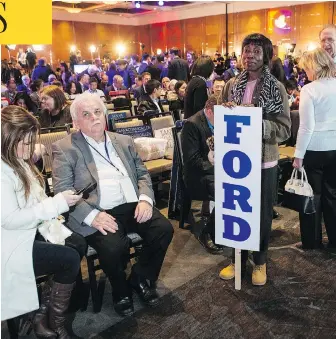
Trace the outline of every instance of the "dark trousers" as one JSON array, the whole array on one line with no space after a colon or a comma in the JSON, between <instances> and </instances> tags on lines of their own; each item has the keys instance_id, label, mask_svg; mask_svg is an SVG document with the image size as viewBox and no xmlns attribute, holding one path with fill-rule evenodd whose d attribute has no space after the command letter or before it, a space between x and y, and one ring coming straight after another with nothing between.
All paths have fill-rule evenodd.
<instances>
[{"instance_id":1,"label":"dark trousers","mask_svg":"<svg viewBox=\"0 0 336 339\"><path fill-rule=\"evenodd\" d=\"M262 265L266 263L270 236L272 224L273 216L273 208L274 196L277 185L277 166L272 168L266 169L262 169L261 180L261 194L260 217L260 251L256 252L255 250L253 253L253 257L255 265ZM244 250L241 252L242 264L244 265L248 258L248 251ZM235 252L233 248L232 255L232 260L234 263L235 257Z\"/></svg>"},{"instance_id":2,"label":"dark trousers","mask_svg":"<svg viewBox=\"0 0 336 339\"><path fill-rule=\"evenodd\" d=\"M303 163L308 179L309 184L312 186L316 208L316 213L311 215L301 214L300 212L300 228L303 248L318 248L322 242L322 215L324 220L326 230L329 242L329 246L336 248L336 151L307 151L305 155Z\"/></svg>"},{"instance_id":3,"label":"dark trousers","mask_svg":"<svg viewBox=\"0 0 336 339\"><path fill-rule=\"evenodd\" d=\"M132 270L140 277L154 281L158 279L162 264L167 250L173 235L173 228L169 221L154 207L152 217L149 221L139 224L134 218L134 214L137 203L130 203L118 206L106 212L113 216L116 220L118 225L118 231L115 233L102 234L98 231L93 234L86 237L87 243L97 251L101 267L110 280L113 290L114 297L123 296L128 294L126 283L126 276L124 271L129 261L130 249L130 244L126 234L130 232L136 232L141 236L144 242L138 261L133 265Z\"/></svg>"},{"instance_id":4,"label":"dark trousers","mask_svg":"<svg viewBox=\"0 0 336 339\"><path fill-rule=\"evenodd\" d=\"M188 192L190 195L191 199L195 200L204 201L215 201L214 179L214 175L207 175L196 180L188 183ZM206 227L206 232L208 232L213 242L215 242L215 209L213 209L210 215L210 219ZM202 207L202 213L203 211L203 205Z\"/></svg>"},{"instance_id":5,"label":"dark trousers","mask_svg":"<svg viewBox=\"0 0 336 339\"><path fill-rule=\"evenodd\" d=\"M70 284L76 281L80 266L80 256L76 250L67 246L53 244L42 241L35 240L33 246L33 262L34 272L36 277L44 275L54 275L54 281L63 284Z\"/></svg>"}]
</instances>

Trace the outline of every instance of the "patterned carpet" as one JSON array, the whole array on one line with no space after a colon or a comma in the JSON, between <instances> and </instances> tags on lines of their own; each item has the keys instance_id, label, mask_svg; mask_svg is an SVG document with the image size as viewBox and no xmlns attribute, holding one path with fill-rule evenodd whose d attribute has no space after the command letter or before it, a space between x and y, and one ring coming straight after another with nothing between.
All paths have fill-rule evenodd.
<instances>
[{"instance_id":1,"label":"patterned carpet","mask_svg":"<svg viewBox=\"0 0 336 339\"><path fill-rule=\"evenodd\" d=\"M218 274L221 265L211 269L188 283L162 298L161 305L154 310L141 310L132 318L128 318L93 338L100 339L110 338L119 339L197 339L246 338L250 339L265 338L336 338L336 261L321 252L314 251L303 253L295 249L287 248L272 252L268 267L269 282L263 288L251 286L251 271L243 281L241 291L235 291L233 281L226 282L219 279Z\"/></svg>"},{"instance_id":2,"label":"patterned carpet","mask_svg":"<svg viewBox=\"0 0 336 339\"><path fill-rule=\"evenodd\" d=\"M78 337L86 339L93 338L154 339L182 339L261 338L292 339L321 338L325 339L336 338L336 285L336 257L332 258L322 252L316 251L303 252L297 249L295 245L300 242L299 221L297 213L280 207L276 209L280 212L281 217L273 222L270 246L270 260L268 268L269 282L262 288L251 287L251 273L243 281L241 292L235 292L233 282L224 282L218 278L218 271L229 262L230 249L225 250L224 256L209 255L189 231L178 229L178 221L172 221L175 231L173 240L168 250L161 272L158 287L159 293L162 298L161 306L154 310L144 309L135 295L135 317L125 319L117 316L113 309L110 284L107 282L101 313L94 314L90 300L87 311L69 315L69 325ZM2 322L1 335L3 339L9 339L6 323ZM86 265L83 261L82 269L83 275L87 275ZM167 209L162 206L161 212L167 216ZM32 339L36 337L32 332L26 339ZM199 208L200 204L195 203L192 207Z\"/></svg>"}]
</instances>

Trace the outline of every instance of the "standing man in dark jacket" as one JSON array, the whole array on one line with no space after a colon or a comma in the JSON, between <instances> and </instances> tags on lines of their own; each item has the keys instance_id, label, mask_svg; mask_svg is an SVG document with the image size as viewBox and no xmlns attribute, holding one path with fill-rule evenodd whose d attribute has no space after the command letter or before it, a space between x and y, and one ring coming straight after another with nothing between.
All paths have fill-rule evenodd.
<instances>
[{"instance_id":1,"label":"standing man in dark jacket","mask_svg":"<svg viewBox=\"0 0 336 339\"><path fill-rule=\"evenodd\" d=\"M143 54L142 58L142 62L139 67L138 73L139 75L146 71L147 73L147 69L148 67L151 63L151 58L149 54L148 53L144 53L146 54Z\"/></svg>"},{"instance_id":2,"label":"standing man in dark jacket","mask_svg":"<svg viewBox=\"0 0 336 339\"><path fill-rule=\"evenodd\" d=\"M120 75L123 79L124 86L128 89L134 84L136 75L137 75L135 68L131 65L127 66L127 61L122 59L117 61L117 71L116 75Z\"/></svg>"},{"instance_id":3,"label":"standing man in dark jacket","mask_svg":"<svg viewBox=\"0 0 336 339\"><path fill-rule=\"evenodd\" d=\"M48 78L50 74L54 74L50 67L46 66L45 59L42 58L38 60L38 64L35 68L32 74L32 81L39 79L43 80L46 84L48 82Z\"/></svg>"},{"instance_id":4,"label":"standing man in dark jacket","mask_svg":"<svg viewBox=\"0 0 336 339\"><path fill-rule=\"evenodd\" d=\"M211 75L213 71L215 66L210 56L200 56L195 62L193 68L193 76L187 86L186 90L186 94L184 102L184 118L186 119L190 117L199 111L204 108L205 103L208 99L209 91L207 87L207 80Z\"/></svg>"},{"instance_id":5,"label":"standing man in dark jacket","mask_svg":"<svg viewBox=\"0 0 336 339\"><path fill-rule=\"evenodd\" d=\"M179 52L178 48L174 47L170 49L170 55L171 61L168 67L168 77L171 79L182 80L186 82L190 81L190 75L189 66L187 61L179 57Z\"/></svg>"}]
</instances>

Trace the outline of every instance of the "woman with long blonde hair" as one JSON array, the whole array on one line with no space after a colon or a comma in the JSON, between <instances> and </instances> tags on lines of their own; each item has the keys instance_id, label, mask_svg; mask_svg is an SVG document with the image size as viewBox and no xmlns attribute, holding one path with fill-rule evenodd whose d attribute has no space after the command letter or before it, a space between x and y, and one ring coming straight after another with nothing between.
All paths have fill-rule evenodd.
<instances>
[{"instance_id":1,"label":"woman with long blonde hair","mask_svg":"<svg viewBox=\"0 0 336 339\"><path fill-rule=\"evenodd\" d=\"M336 66L330 55L324 49L318 48L316 50L304 53L300 61L301 66L305 71L311 83L304 86L301 91L299 112L300 122L293 165L296 169L304 166L309 182L313 189L316 208L316 213L311 215L300 214L300 226L303 249L322 248L322 215L324 220L329 242L327 247L336 252Z\"/></svg>"},{"instance_id":2,"label":"woman with long blonde hair","mask_svg":"<svg viewBox=\"0 0 336 339\"><path fill-rule=\"evenodd\" d=\"M2 295L1 306L1 320L9 319L38 309L34 319L34 325L36 336L43 338L70 338L64 327L65 315L80 265L80 256L75 249L62 245L71 232L65 228L61 228L57 217L67 211L81 199L81 195L76 195L71 191L66 191L49 198L45 194L43 184L43 178L35 166L33 160L34 151L40 128L38 120L22 107L14 106L8 106L2 110L1 117L1 248L1 289ZM53 280L46 284L42 291L40 307L39 305L35 277L43 275L53 275ZM38 229L50 242L34 240ZM59 230L56 235L55 229Z\"/></svg>"}]
</instances>

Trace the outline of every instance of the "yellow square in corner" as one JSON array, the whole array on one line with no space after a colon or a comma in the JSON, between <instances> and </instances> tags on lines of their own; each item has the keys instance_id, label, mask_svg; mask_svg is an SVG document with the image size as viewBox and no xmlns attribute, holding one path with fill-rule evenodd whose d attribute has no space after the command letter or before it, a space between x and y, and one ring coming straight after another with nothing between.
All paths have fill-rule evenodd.
<instances>
[{"instance_id":1,"label":"yellow square in corner","mask_svg":"<svg viewBox=\"0 0 336 339\"><path fill-rule=\"evenodd\" d=\"M0 44L52 44L52 0L0 0Z\"/></svg>"}]
</instances>

